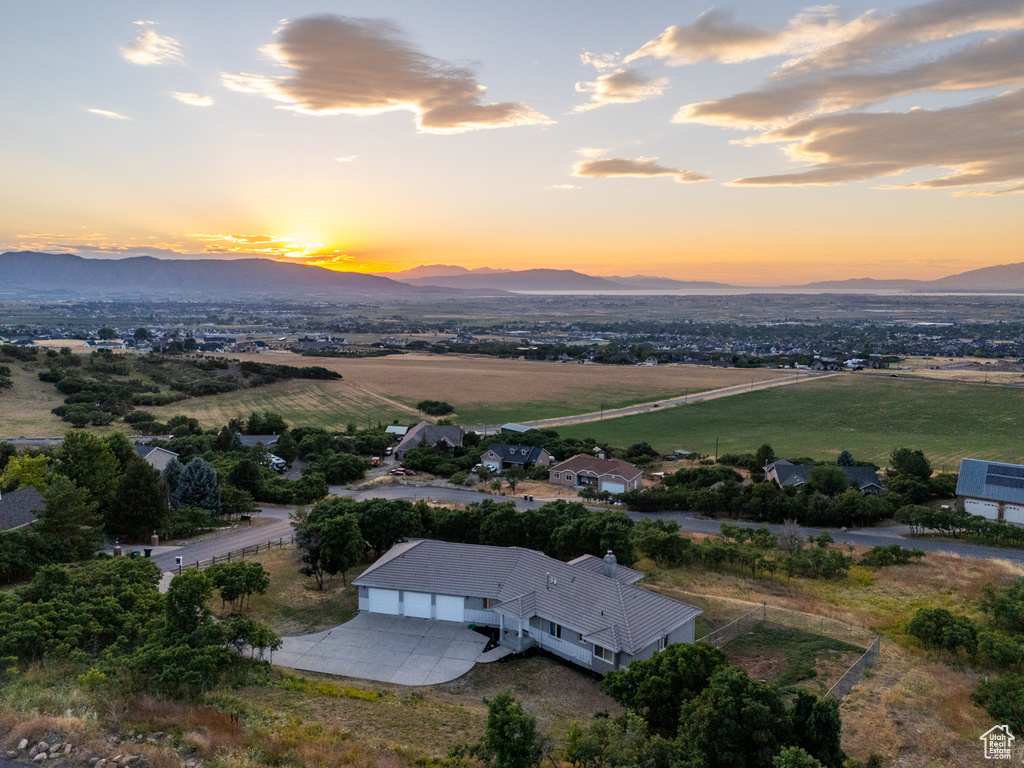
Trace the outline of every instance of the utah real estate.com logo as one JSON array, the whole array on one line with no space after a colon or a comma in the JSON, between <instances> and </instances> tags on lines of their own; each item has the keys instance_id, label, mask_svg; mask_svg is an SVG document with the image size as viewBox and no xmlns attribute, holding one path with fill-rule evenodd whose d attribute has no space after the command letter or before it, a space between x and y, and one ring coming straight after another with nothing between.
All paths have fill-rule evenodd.
<instances>
[{"instance_id":1,"label":"utah real estate.com logo","mask_svg":"<svg viewBox=\"0 0 1024 768\"><path fill-rule=\"evenodd\" d=\"M984 744L984 755L986 759L995 760L1012 760L1013 742L1015 738L1007 725L995 725L980 737Z\"/></svg>"}]
</instances>

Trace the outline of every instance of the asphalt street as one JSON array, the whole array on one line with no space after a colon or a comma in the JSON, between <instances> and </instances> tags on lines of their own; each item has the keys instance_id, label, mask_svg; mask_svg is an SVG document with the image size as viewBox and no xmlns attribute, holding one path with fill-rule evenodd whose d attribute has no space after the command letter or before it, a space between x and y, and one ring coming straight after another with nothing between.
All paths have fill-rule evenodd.
<instances>
[{"instance_id":1,"label":"asphalt street","mask_svg":"<svg viewBox=\"0 0 1024 768\"><path fill-rule=\"evenodd\" d=\"M229 552L291 536L293 531L288 516L290 509L279 507L263 507L262 518L268 522L250 527L242 525L212 533L180 547L160 547L154 555L154 562L164 571L173 570L176 556L181 556L185 565L223 555ZM805 536L819 536L825 529L835 541L868 547L896 544L904 548L919 549L926 552L946 552L968 557L1005 560L1024 563L1024 551L948 541L938 541L908 536L909 528L896 525L852 530L809 528L800 529ZM498 502L513 502L518 510L536 509L552 499L536 499L531 502L520 497L503 496L442 484L410 484L382 486L364 491L337 486L331 487L331 493L361 501L373 498L419 500L459 503L471 503L491 499ZM624 511L632 519L664 519L676 521L682 531L717 534L723 522L747 528L758 528L760 524L728 520L722 521L702 518L691 512L644 513ZM782 525L766 525L776 534L784 530ZM591 506L592 510L606 507Z\"/></svg>"}]
</instances>

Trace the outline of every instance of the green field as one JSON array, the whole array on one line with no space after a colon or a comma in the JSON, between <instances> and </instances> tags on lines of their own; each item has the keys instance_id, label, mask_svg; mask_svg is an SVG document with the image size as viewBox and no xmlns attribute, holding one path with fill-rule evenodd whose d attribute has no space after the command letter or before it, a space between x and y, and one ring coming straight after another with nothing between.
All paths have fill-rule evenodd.
<instances>
[{"instance_id":1,"label":"green field","mask_svg":"<svg viewBox=\"0 0 1024 768\"><path fill-rule=\"evenodd\" d=\"M1024 392L1016 388L862 376L850 374L792 386L759 391L638 415L560 428L559 434L570 437L590 436L614 446L624 446L644 440L665 453L679 448L714 456L717 440L719 454L752 452L765 443L771 444L777 456L833 459L843 450L849 450L857 460L872 461L884 467L893 448L904 446L924 450L936 470L955 471L962 456L1019 463L1024 457L1024 442L1020 439L1024 421Z\"/></svg>"}]
</instances>

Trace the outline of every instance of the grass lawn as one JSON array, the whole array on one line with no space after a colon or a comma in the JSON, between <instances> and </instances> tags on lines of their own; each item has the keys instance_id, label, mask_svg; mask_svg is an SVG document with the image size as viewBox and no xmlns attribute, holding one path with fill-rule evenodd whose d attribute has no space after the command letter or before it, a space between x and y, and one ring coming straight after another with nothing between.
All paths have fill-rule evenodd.
<instances>
[{"instance_id":1,"label":"grass lawn","mask_svg":"<svg viewBox=\"0 0 1024 768\"><path fill-rule=\"evenodd\" d=\"M1014 388L848 374L798 385L764 390L637 415L561 428L558 433L571 437L591 436L610 445L625 446L644 440L663 452L681 448L714 456L717 442L719 454L754 452L763 443L770 443L778 456L834 459L842 450L849 450L857 460L872 461L886 467L892 449L903 446L924 450L936 470L956 471L962 456L1013 462L1024 459L1019 437L1024 421L1024 391Z\"/></svg>"}]
</instances>

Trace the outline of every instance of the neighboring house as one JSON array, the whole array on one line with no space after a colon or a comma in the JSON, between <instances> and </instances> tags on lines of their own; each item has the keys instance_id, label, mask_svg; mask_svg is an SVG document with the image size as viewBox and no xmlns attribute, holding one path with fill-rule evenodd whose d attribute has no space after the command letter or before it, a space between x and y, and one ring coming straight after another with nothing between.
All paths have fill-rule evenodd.
<instances>
[{"instance_id":1,"label":"neighboring house","mask_svg":"<svg viewBox=\"0 0 1024 768\"><path fill-rule=\"evenodd\" d=\"M815 465L795 465L783 459L779 459L765 468L765 479L776 483L781 487L798 487L806 483ZM846 475L851 487L855 487L863 494L879 494L883 490L881 482L875 470L870 467L840 467Z\"/></svg>"},{"instance_id":2,"label":"neighboring house","mask_svg":"<svg viewBox=\"0 0 1024 768\"><path fill-rule=\"evenodd\" d=\"M392 425L385 428L385 433L393 436L398 439L404 438L410 427L394 425Z\"/></svg>"},{"instance_id":3,"label":"neighboring house","mask_svg":"<svg viewBox=\"0 0 1024 768\"><path fill-rule=\"evenodd\" d=\"M1000 520L1010 523L1024 524L1024 466L963 458L961 462L956 492L958 500L969 514L980 515L992 520Z\"/></svg>"},{"instance_id":4,"label":"neighboring house","mask_svg":"<svg viewBox=\"0 0 1024 768\"><path fill-rule=\"evenodd\" d=\"M550 466L554 460L550 453L543 448L537 447L492 443L481 457L480 462L496 473L511 468L521 468L525 469L535 466Z\"/></svg>"},{"instance_id":5,"label":"neighboring house","mask_svg":"<svg viewBox=\"0 0 1024 768\"><path fill-rule=\"evenodd\" d=\"M41 492L34 487L28 486L11 492L0 494L0 533L18 529L35 523L38 519L37 514L45 508L45 500Z\"/></svg>"},{"instance_id":6,"label":"neighboring house","mask_svg":"<svg viewBox=\"0 0 1024 768\"><path fill-rule=\"evenodd\" d=\"M177 458L179 454L165 449L148 445L135 445L135 452L152 467L158 471L162 472L171 459Z\"/></svg>"},{"instance_id":7,"label":"neighboring house","mask_svg":"<svg viewBox=\"0 0 1024 768\"><path fill-rule=\"evenodd\" d=\"M588 487L612 493L620 493L641 489L642 471L632 464L623 460L600 458L583 454L579 454L551 467L549 471L549 481L554 485L569 487Z\"/></svg>"},{"instance_id":8,"label":"neighboring house","mask_svg":"<svg viewBox=\"0 0 1024 768\"><path fill-rule=\"evenodd\" d=\"M634 659L647 659L673 642L694 642L694 619L703 612L699 608L632 586L643 574L619 565L610 551L603 560L589 554L566 563L529 549L444 542L432 540L415 540L397 544L353 582L359 589L359 609L377 613L498 627L500 644L518 653L535 645L601 674L627 666Z\"/></svg>"},{"instance_id":9,"label":"neighboring house","mask_svg":"<svg viewBox=\"0 0 1024 768\"><path fill-rule=\"evenodd\" d=\"M395 449L394 454L400 462L409 450L421 447L432 447L451 452L457 447L462 447L464 432L462 427L457 425L435 425L424 420L409 430Z\"/></svg>"},{"instance_id":10,"label":"neighboring house","mask_svg":"<svg viewBox=\"0 0 1024 768\"><path fill-rule=\"evenodd\" d=\"M500 426L500 431L522 434L539 431L537 429L525 425L514 423L507 423Z\"/></svg>"},{"instance_id":11,"label":"neighboring house","mask_svg":"<svg viewBox=\"0 0 1024 768\"><path fill-rule=\"evenodd\" d=\"M245 447L254 448L260 445L268 448L276 444L279 439L279 435L274 434L270 435L239 435L242 443Z\"/></svg>"}]
</instances>

